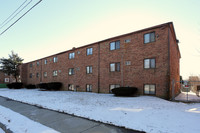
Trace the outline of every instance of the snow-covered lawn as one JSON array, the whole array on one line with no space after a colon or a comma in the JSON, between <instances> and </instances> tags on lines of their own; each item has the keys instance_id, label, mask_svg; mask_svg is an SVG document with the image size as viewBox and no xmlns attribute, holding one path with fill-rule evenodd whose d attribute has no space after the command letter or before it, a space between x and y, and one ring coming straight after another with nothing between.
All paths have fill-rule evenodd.
<instances>
[{"instance_id":1,"label":"snow-covered lawn","mask_svg":"<svg viewBox=\"0 0 200 133\"><path fill-rule=\"evenodd\" d=\"M187 104L167 101L156 97L147 96L133 97L115 97L111 94L100 94L84 92L55 91L48 91L28 90L24 89L18 90L0 89L0 95L6 97L19 101L31 104L36 105L55 110L68 113L106 123L110 123L115 125L122 126L132 129L143 131L150 133L200 133L200 128L199 124L200 122L200 103L191 104Z\"/></svg>"},{"instance_id":2,"label":"snow-covered lawn","mask_svg":"<svg viewBox=\"0 0 200 133\"><path fill-rule=\"evenodd\" d=\"M15 133L58 133L58 132L50 128L35 122L23 116L18 113L14 112L11 110L4 107L0 106L0 123L4 124L7 128L8 129L9 129ZM4 133L4 131L0 129L0 133Z\"/></svg>"},{"instance_id":3,"label":"snow-covered lawn","mask_svg":"<svg viewBox=\"0 0 200 133\"><path fill-rule=\"evenodd\" d=\"M1 128L0 129L0 133L5 133Z\"/></svg>"},{"instance_id":4,"label":"snow-covered lawn","mask_svg":"<svg viewBox=\"0 0 200 133\"><path fill-rule=\"evenodd\" d=\"M175 99L175 100L180 101L188 101L186 100L196 102L200 102L200 97L197 96L196 93L195 93L191 91L189 92L181 92Z\"/></svg>"}]
</instances>

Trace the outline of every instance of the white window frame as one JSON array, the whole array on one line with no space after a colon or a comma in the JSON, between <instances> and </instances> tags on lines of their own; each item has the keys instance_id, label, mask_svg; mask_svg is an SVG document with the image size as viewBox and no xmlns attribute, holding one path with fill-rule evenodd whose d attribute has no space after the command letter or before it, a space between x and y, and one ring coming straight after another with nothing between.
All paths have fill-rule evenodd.
<instances>
[{"instance_id":1,"label":"white window frame","mask_svg":"<svg viewBox=\"0 0 200 133\"><path fill-rule=\"evenodd\" d=\"M68 90L73 91L75 91L75 86L72 84L68 84Z\"/></svg>"},{"instance_id":2,"label":"white window frame","mask_svg":"<svg viewBox=\"0 0 200 133\"><path fill-rule=\"evenodd\" d=\"M54 69L53 74L54 77L58 75L58 73L56 69L55 71Z\"/></svg>"},{"instance_id":3,"label":"white window frame","mask_svg":"<svg viewBox=\"0 0 200 133\"><path fill-rule=\"evenodd\" d=\"M124 43L125 42L126 43L130 43L131 41L131 39L125 39Z\"/></svg>"},{"instance_id":4,"label":"white window frame","mask_svg":"<svg viewBox=\"0 0 200 133\"><path fill-rule=\"evenodd\" d=\"M131 61L126 61L125 64L126 66L131 65Z\"/></svg>"},{"instance_id":5,"label":"white window frame","mask_svg":"<svg viewBox=\"0 0 200 133\"><path fill-rule=\"evenodd\" d=\"M36 73L36 78L39 78L39 73Z\"/></svg>"},{"instance_id":6,"label":"white window frame","mask_svg":"<svg viewBox=\"0 0 200 133\"><path fill-rule=\"evenodd\" d=\"M33 76L33 74L31 73L29 73L29 78L32 78Z\"/></svg>"},{"instance_id":7,"label":"white window frame","mask_svg":"<svg viewBox=\"0 0 200 133\"><path fill-rule=\"evenodd\" d=\"M91 74L92 72L92 66L87 66L86 68L86 72L87 74Z\"/></svg>"},{"instance_id":8,"label":"white window frame","mask_svg":"<svg viewBox=\"0 0 200 133\"><path fill-rule=\"evenodd\" d=\"M144 87L144 94L147 95L155 95L156 93L156 85L154 84L145 84Z\"/></svg>"},{"instance_id":9,"label":"white window frame","mask_svg":"<svg viewBox=\"0 0 200 133\"><path fill-rule=\"evenodd\" d=\"M45 66L47 63L47 59L45 59L44 62Z\"/></svg>"},{"instance_id":10,"label":"white window frame","mask_svg":"<svg viewBox=\"0 0 200 133\"><path fill-rule=\"evenodd\" d=\"M144 44L148 43L155 42L155 32L152 32L144 34Z\"/></svg>"},{"instance_id":11,"label":"white window frame","mask_svg":"<svg viewBox=\"0 0 200 133\"><path fill-rule=\"evenodd\" d=\"M144 67L145 69L149 69L156 68L156 59L154 58L150 58L148 59L144 59Z\"/></svg>"},{"instance_id":12,"label":"white window frame","mask_svg":"<svg viewBox=\"0 0 200 133\"><path fill-rule=\"evenodd\" d=\"M86 91L88 92L92 92L92 85L91 84L87 84L86 87Z\"/></svg>"},{"instance_id":13,"label":"white window frame","mask_svg":"<svg viewBox=\"0 0 200 133\"><path fill-rule=\"evenodd\" d=\"M75 57L75 52L71 52L73 53L69 53L69 59L74 59Z\"/></svg>"},{"instance_id":14,"label":"white window frame","mask_svg":"<svg viewBox=\"0 0 200 133\"><path fill-rule=\"evenodd\" d=\"M117 63L110 63L110 72L120 72L120 62L115 62Z\"/></svg>"},{"instance_id":15,"label":"white window frame","mask_svg":"<svg viewBox=\"0 0 200 133\"><path fill-rule=\"evenodd\" d=\"M93 53L93 48L87 48L87 55L92 55Z\"/></svg>"},{"instance_id":16,"label":"white window frame","mask_svg":"<svg viewBox=\"0 0 200 133\"><path fill-rule=\"evenodd\" d=\"M54 57L53 60L54 63L58 62L58 57Z\"/></svg>"},{"instance_id":17,"label":"white window frame","mask_svg":"<svg viewBox=\"0 0 200 133\"><path fill-rule=\"evenodd\" d=\"M9 82L9 78L5 78L4 80L6 84L7 83Z\"/></svg>"},{"instance_id":18,"label":"white window frame","mask_svg":"<svg viewBox=\"0 0 200 133\"><path fill-rule=\"evenodd\" d=\"M112 51L113 50L120 49L120 40L112 42L110 44L110 50Z\"/></svg>"},{"instance_id":19,"label":"white window frame","mask_svg":"<svg viewBox=\"0 0 200 133\"><path fill-rule=\"evenodd\" d=\"M112 89L120 87L120 84L110 84L109 88L110 86L109 91L111 93L112 93Z\"/></svg>"},{"instance_id":20,"label":"white window frame","mask_svg":"<svg viewBox=\"0 0 200 133\"><path fill-rule=\"evenodd\" d=\"M44 72L44 77L47 77L47 72Z\"/></svg>"},{"instance_id":21,"label":"white window frame","mask_svg":"<svg viewBox=\"0 0 200 133\"><path fill-rule=\"evenodd\" d=\"M74 75L75 71L74 73L74 68L69 68L69 70L68 74L70 75Z\"/></svg>"}]
</instances>

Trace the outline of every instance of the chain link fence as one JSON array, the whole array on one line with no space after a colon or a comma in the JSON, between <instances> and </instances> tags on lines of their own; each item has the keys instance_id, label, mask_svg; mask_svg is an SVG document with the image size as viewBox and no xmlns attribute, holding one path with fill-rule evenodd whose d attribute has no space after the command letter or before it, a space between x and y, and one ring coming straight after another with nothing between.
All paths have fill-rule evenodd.
<instances>
[{"instance_id":1,"label":"chain link fence","mask_svg":"<svg viewBox=\"0 0 200 133\"><path fill-rule=\"evenodd\" d=\"M174 95L173 100L177 101L188 102L200 102L200 81L180 81L182 82L178 81L173 81L172 84L172 90L176 82L180 82L181 86L180 84L180 93L179 95L175 97Z\"/></svg>"}]
</instances>

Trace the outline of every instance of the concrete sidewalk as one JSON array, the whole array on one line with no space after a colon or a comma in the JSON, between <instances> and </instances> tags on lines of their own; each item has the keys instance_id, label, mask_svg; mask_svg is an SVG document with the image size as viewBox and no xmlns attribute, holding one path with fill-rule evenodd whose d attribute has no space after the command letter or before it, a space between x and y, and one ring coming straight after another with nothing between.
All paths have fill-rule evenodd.
<instances>
[{"instance_id":1,"label":"concrete sidewalk","mask_svg":"<svg viewBox=\"0 0 200 133\"><path fill-rule=\"evenodd\" d=\"M41 108L27 104L26 104L8 99L9 98L0 97L0 105L10 109L23 115L30 119L40 123L46 126L54 129L62 133L141 133L139 132L122 128L101 123L78 117L77 117L63 113L61 113L54 111L46 109Z\"/></svg>"}]
</instances>

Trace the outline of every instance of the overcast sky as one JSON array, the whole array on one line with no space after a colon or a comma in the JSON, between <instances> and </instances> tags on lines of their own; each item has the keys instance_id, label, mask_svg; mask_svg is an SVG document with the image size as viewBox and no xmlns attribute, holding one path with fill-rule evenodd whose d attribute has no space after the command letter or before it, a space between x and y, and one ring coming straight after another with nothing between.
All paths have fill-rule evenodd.
<instances>
[{"instance_id":1,"label":"overcast sky","mask_svg":"<svg viewBox=\"0 0 200 133\"><path fill-rule=\"evenodd\" d=\"M1 45L0 57L8 57L8 54L13 50L21 56L24 60L26 62L47 56L70 49L73 47L78 47L108 38L142 29L167 22L173 22L175 29L177 38L180 42L179 45L181 54L180 67L180 73L185 79L190 75L200 75L200 14L200 0L44 0L39 4L6 32L0 36L0 47ZM33 5L40 0L0 0L0 33L3 31ZM14 11L18 8L23 11L19 13ZM13 13L18 15L9 16ZM6 19L11 21L5 21Z\"/></svg>"}]
</instances>

